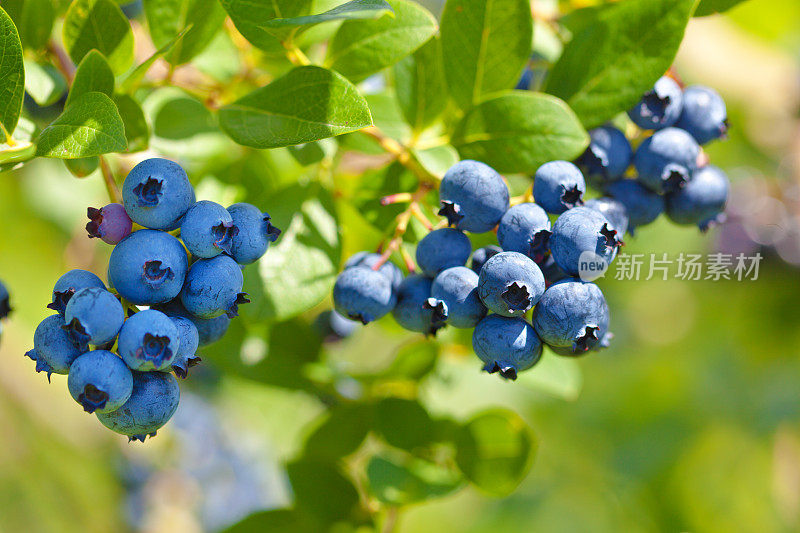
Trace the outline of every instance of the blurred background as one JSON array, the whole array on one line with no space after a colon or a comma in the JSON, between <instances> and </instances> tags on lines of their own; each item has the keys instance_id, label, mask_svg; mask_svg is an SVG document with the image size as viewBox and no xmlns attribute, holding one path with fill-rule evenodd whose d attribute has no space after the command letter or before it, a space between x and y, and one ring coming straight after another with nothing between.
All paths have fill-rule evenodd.
<instances>
[{"instance_id":1,"label":"blurred background","mask_svg":"<svg viewBox=\"0 0 800 533\"><path fill-rule=\"evenodd\" d=\"M537 436L538 452L529 475L513 495L494 499L471 488L404 510L397 532L448 531L799 531L800 527L800 115L800 12L796 0L750 0L726 13L692 20L675 66L684 82L711 85L726 99L732 126L729 140L706 147L713 162L729 174L734 184L727 223L706 235L670 224L664 217L628 240L627 253L760 253L765 257L755 281L599 281L610 305L615 339L611 349L582 359L550 361L541 369L551 376L537 387L524 387L481 373L462 337L444 335L442 356L419 392L430 413L462 418L484 407L504 406L522 415ZM222 343L182 385L182 401L174 420L146 445L129 444L76 407L66 390L66 376L52 375L52 384L24 357L56 279L69 268L86 268L102 274L111 248L85 238L85 208L107 202L102 180L96 175L76 181L58 161L38 160L21 170L0 175L0 211L4 228L0 246L0 278L11 288L14 313L3 326L0 362L0 531L219 531L255 511L283 507L292 501L292 491L281 462L293 457L324 405L303 391L261 385L219 370L213 363L230 346ZM372 363L408 340L388 319L324 350L327 367ZM239 195L196 166L190 174L202 199L231 200ZM260 346L245 343L234 357L263 352ZM358 250L358 238L345 233L345 253ZM554 9L553 1L533 2L542 14ZM301 317L308 325L329 302ZM439 2L421 2L438 12Z\"/></svg>"}]
</instances>

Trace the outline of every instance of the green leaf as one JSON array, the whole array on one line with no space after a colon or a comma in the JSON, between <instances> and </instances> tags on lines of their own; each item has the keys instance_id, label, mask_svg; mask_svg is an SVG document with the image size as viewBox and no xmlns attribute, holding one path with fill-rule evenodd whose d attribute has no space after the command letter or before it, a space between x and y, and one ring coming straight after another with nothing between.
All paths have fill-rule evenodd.
<instances>
[{"instance_id":1,"label":"green leaf","mask_svg":"<svg viewBox=\"0 0 800 533\"><path fill-rule=\"evenodd\" d=\"M64 160L66 168L75 176L79 178L85 177L93 173L99 166L99 156L92 156L92 157L73 159L68 159Z\"/></svg>"},{"instance_id":2,"label":"green leaf","mask_svg":"<svg viewBox=\"0 0 800 533\"><path fill-rule=\"evenodd\" d=\"M287 471L294 495L295 507L309 513L326 522L350 519L358 507L359 499L358 493L352 483L340 473L336 467L328 463L319 461L302 460L287 465Z\"/></svg>"},{"instance_id":3,"label":"green leaf","mask_svg":"<svg viewBox=\"0 0 800 533\"><path fill-rule=\"evenodd\" d=\"M437 343L426 340L414 342L401 347L398 351L391 365L379 374L381 378L396 379L403 379L413 381L418 381L427 375L434 369L439 356L440 348Z\"/></svg>"},{"instance_id":4,"label":"green leaf","mask_svg":"<svg viewBox=\"0 0 800 533\"><path fill-rule=\"evenodd\" d=\"M459 161L459 154L452 145L447 144L424 149L412 149L413 154L424 168L435 176L442 177L448 169Z\"/></svg>"},{"instance_id":5,"label":"green leaf","mask_svg":"<svg viewBox=\"0 0 800 533\"><path fill-rule=\"evenodd\" d=\"M56 11L52 0L5 0L1 3L17 27L23 47L27 49L39 50L46 46L52 30L56 15Z\"/></svg>"},{"instance_id":6,"label":"green leaf","mask_svg":"<svg viewBox=\"0 0 800 533\"><path fill-rule=\"evenodd\" d=\"M140 105L135 99L128 95L121 94L114 96L114 101L125 126L125 134L128 144L127 152L136 152L146 150L149 145L150 129Z\"/></svg>"},{"instance_id":7,"label":"green leaf","mask_svg":"<svg viewBox=\"0 0 800 533\"><path fill-rule=\"evenodd\" d=\"M12 147L5 143L0 143L0 172L15 167L17 164L25 162L36 156L36 146L29 142L21 141L23 142L16 142Z\"/></svg>"},{"instance_id":8,"label":"green leaf","mask_svg":"<svg viewBox=\"0 0 800 533\"><path fill-rule=\"evenodd\" d=\"M0 129L0 140L4 140L6 136L11 136L17 124L22 108L23 97L25 89L25 76L21 43L14 23L5 11L0 7L0 126L6 131L4 136Z\"/></svg>"},{"instance_id":9,"label":"green leaf","mask_svg":"<svg viewBox=\"0 0 800 533\"><path fill-rule=\"evenodd\" d=\"M418 459L406 461L404 465L385 457L375 456L369 460L366 471L371 493L375 495L381 502L393 505L404 505L443 496L452 492L462 485L463 479L458 473L430 462Z\"/></svg>"},{"instance_id":10,"label":"green leaf","mask_svg":"<svg viewBox=\"0 0 800 533\"><path fill-rule=\"evenodd\" d=\"M502 496L510 494L519 484L529 471L536 448L534 436L527 424L514 412L503 409L494 409L482 413L472 418L460 431L456 441L457 445L456 463L467 478L479 488L493 495Z\"/></svg>"},{"instance_id":11,"label":"green leaf","mask_svg":"<svg viewBox=\"0 0 800 533\"><path fill-rule=\"evenodd\" d=\"M317 423L315 428L306 441L302 456L306 458L325 460L329 462L351 454L357 450L371 429L373 420L373 410L371 405L363 403L356 403L352 404L341 404L332 408L330 412L322 417L321 423Z\"/></svg>"},{"instance_id":12,"label":"green leaf","mask_svg":"<svg viewBox=\"0 0 800 533\"><path fill-rule=\"evenodd\" d=\"M743 2L745 0L701 0L694 15L698 17L705 16L717 13L721 13L730 9Z\"/></svg>"},{"instance_id":13,"label":"green leaf","mask_svg":"<svg viewBox=\"0 0 800 533\"><path fill-rule=\"evenodd\" d=\"M154 63L170 51L186 33L186 29L175 36L162 46L142 63L129 72L120 85L120 91L129 93L136 89L139 84Z\"/></svg>"},{"instance_id":14,"label":"green leaf","mask_svg":"<svg viewBox=\"0 0 800 533\"><path fill-rule=\"evenodd\" d=\"M294 509L274 509L276 510L264 511L252 514L240 522L224 530L224 533L262 533L268 531L272 531L284 533L314 533L318 531L319 525L313 522L310 522L308 517L304 515L299 511Z\"/></svg>"},{"instance_id":15,"label":"green leaf","mask_svg":"<svg viewBox=\"0 0 800 533\"><path fill-rule=\"evenodd\" d=\"M408 0L388 0L394 12L394 17L386 16L375 20L361 21L345 21L329 43L326 65L348 77L356 81L362 80L370 75L394 64L413 52L431 38L437 29L436 21L429 11L417 4Z\"/></svg>"},{"instance_id":16,"label":"green leaf","mask_svg":"<svg viewBox=\"0 0 800 533\"><path fill-rule=\"evenodd\" d=\"M70 56L75 63L79 63L90 50L96 49L106 57L111 68L117 74L125 72L132 64L134 57L134 39L129 22L117 4L109 0L74 0L66 14L63 27L63 42Z\"/></svg>"},{"instance_id":17,"label":"green leaf","mask_svg":"<svg viewBox=\"0 0 800 533\"><path fill-rule=\"evenodd\" d=\"M123 121L113 101L103 93L91 92L78 98L52 123L41 132L37 141L38 146L37 155L65 159L81 158L113 152L124 152L127 146Z\"/></svg>"},{"instance_id":18,"label":"green leaf","mask_svg":"<svg viewBox=\"0 0 800 533\"><path fill-rule=\"evenodd\" d=\"M532 174L542 163L554 160L572 160L580 155L588 145L588 135L574 114L564 102L551 96L525 91L514 91L497 95L481 103L466 114L456 128L452 142L463 158L476 159L496 168L499 172Z\"/></svg>"},{"instance_id":19,"label":"green leaf","mask_svg":"<svg viewBox=\"0 0 800 533\"><path fill-rule=\"evenodd\" d=\"M24 59L25 79L25 90L36 103L38 105L44 107L51 105L60 99L67 89L67 83L62 74L53 66L48 63L38 63L32 60Z\"/></svg>"},{"instance_id":20,"label":"green leaf","mask_svg":"<svg viewBox=\"0 0 800 533\"><path fill-rule=\"evenodd\" d=\"M156 47L162 47L169 44L178 34L184 31L183 38L172 46L172 50L165 57L170 63L177 64L186 63L203 50L213 39L217 32L221 30L226 14L218 2L207 0L144 0L144 8L151 37Z\"/></svg>"},{"instance_id":21,"label":"green leaf","mask_svg":"<svg viewBox=\"0 0 800 533\"><path fill-rule=\"evenodd\" d=\"M420 403L416 401L390 397L382 400L376 405L376 421L375 428L389 444L395 447L410 451L428 446L436 440L436 423Z\"/></svg>"},{"instance_id":22,"label":"green leaf","mask_svg":"<svg viewBox=\"0 0 800 533\"><path fill-rule=\"evenodd\" d=\"M395 86L398 103L406 120L416 132L420 132L430 125L440 116L444 109L447 101L447 93L443 73L443 66L440 39L433 38L415 52L400 61L394 68Z\"/></svg>"},{"instance_id":23,"label":"green leaf","mask_svg":"<svg viewBox=\"0 0 800 533\"><path fill-rule=\"evenodd\" d=\"M314 4L313 0L271 0L267 2L254 2L250 0L221 0L221 4L231 18L239 32L250 42L257 47L267 52L284 54L285 50L278 39L262 25L277 18L292 18L310 15Z\"/></svg>"},{"instance_id":24,"label":"green leaf","mask_svg":"<svg viewBox=\"0 0 800 533\"><path fill-rule=\"evenodd\" d=\"M286 18L274 18L257 25L278 38L284 38L292 32L299 32L320 23L337 20L349 20L374 19L393 12L391 6L384 0L352 0L320 14ZM262 10L270 10L270 8L262 5L257 7Z\"/></svg>"},{"instance_id":25,"label":"green leaf","mask_svg":"<svg viewBox=\"0 0 800 533\"><path fill-rule=\"evenodd\" d=\"M465 110L478 103L489 93L514 87L531 54L533 25L529 0L448 0L442 16L441 34L445 76L453 99Z\"/></svg>"},{"instance_id":26,"label":"green leaf","mask_svg":"<svg viewBox=\"0 0 800 533\"><path fill-rule=\"evenodd\" d=\"M269 212L275 225L284 231L246 278L245 290L251 297L252 303L243 307L243 314L257 320L272 319L281 320L294 316L319 304L331 291L337 274L341 251L336 218L330 193L317 184L292 186L276 194L272 194L260 204Z\"/></svg>"},{"instance_id":27,"label":"green leaf","mask_svg":"<svg viewBox=\"0 0 800 533\"><path fill-rule=\"evenodd\" d=\"M101 53L96 50L91 50L83 58L77 68L69 94L65 105L68 106L78 98L83 95L89 92L100 92L113 98L115 82L114 75L108 63Z\"/></svg>"},{"instance_id":28,"label":"green leaf","mask_svg":"<svg viewBox=\"0 0 800 533\"><path fill-rule=\"evenodd\" d=\"M257 148L272 148L305 143L358 130L372 124L370 113L366 102L352 83L336 72L313 66L305 66L296 68L277 80L222 108L219 113L220 125L233 140L240 144Z\"/></svg>"},{"instance_id":29,"label":"green leaf","mask_svg":"<svg viewBox=\"0 0 800 533\"><path fill-rule=\"evenodd\" d=\"M598 126L634 105L641 97L671 65L683 37L686 26L694 8L695 0L628 0L598 11L594 22L586 25L565 48L561 57L551 71L546 83L547 92L565 100L572 108L587 128Z\"/></svg>"}]
</instances>

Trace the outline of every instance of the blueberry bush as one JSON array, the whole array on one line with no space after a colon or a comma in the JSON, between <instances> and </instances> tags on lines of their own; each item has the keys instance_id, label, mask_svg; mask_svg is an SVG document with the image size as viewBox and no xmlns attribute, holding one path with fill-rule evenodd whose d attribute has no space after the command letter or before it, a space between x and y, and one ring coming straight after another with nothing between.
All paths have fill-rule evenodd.
<instances>
[{"instance_id":1,"label":"blueberry bush","mask_svg":"<svg viewBox=\"0 0 800 533\"><path fill-rule=\"evenodd\" d=\"M429 381L503 378L509 386L571 399L582 381L579 357L613 352L611 313L600 282L584 279L580 261L588 253L608 267L626 241L639 239L661 214L676 224L707 230L723 221L730 186L724 170L712 164L704 148L726 137L729 126L725 103L713 88L686 84L673 63L690 19L732 9L737 0L622 0L608 3L560 2L556 15L539 13L528 0L348 0L148 0L121 5L112 0L9 0L0 8L0 171L10 180L42 164L59 165L76 180L66 190L90 181L105 190L102 205L69 195L89 217L79 250L100 241L100 259L50 281L47 305L55 314L41 315L28 354L38 371L64 376L71 397L110 430L142 442L166 424L179 406L179 380L202 361L181 384L212 397L231 387L277 390L317 405L313 418L284 419L297 442L281 456L292 495L282 507L248 515L230 531L392 531L404 509L472 487L490 496L510 496L530 471L541 439L520 414L506 406L466 413L430 401ZM440 375L448 361L460 361L478 377ZM0 320L9 313L9 291L0 283ZM271 407L255 403L241 408L255 418Z\"/></svg>"}]
</instances>

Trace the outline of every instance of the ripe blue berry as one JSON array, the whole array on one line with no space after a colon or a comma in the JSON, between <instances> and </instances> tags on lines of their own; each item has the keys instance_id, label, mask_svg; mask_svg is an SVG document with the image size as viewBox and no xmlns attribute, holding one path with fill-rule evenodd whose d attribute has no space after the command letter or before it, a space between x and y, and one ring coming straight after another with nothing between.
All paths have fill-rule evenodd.
<instances>
[{"instance_id":1,"label":"ripe blue berry","mask_svg":"<svg viewBox=\"0 0 800 533\"><path fill-rule=\"evenodd\" d=\"M495 245L488 245L474 251L472 256L471 265L471 269L477 274L479 274L481 269L487 260L497 254L503 251L503 249ZM498 232L499 234L499 227Z\"/></svg>"},{"instance_id":2,"label":"ripe blue berry","mask_svg":"<svg viewBox=\"0 0 800 533\"><path fill-rule=\"evenodd\" d=\"M105 285L99 277L92 273L85 270L75 269L67 272L58 279L54 287L52 294L52 302L46 307L59 313L63 316L67 304L74 293L85 288L95 287L105 289Z\"/></svg>"},{"instance_id":3,"label":"ripe blue berry","mask_svg":"<svg viewBox=\"0 0 800 533\"><path fill-rule=\"evenodd\" d=\"M210 319L204 319L195 316L185 309L179 297L166 303L155 306L153 308L162 312L168 316L173 317L184 317L191 321L197 329L199 337L199 346L206 346L213 343L222 338L227 331L231 320L226 314Z\"/></svg>"},{"instance_id":4,"label":"ripe blue berry","mask_svg":"<svg viewBox=\"0 0 800 533\"><path fill-rule=\"evenodd\" d=\"M472 247L468 237L461 231L450 228L442 228L431 232L419 241L416 250L416 259L419 266L425 275L432 278L445 269L457 266L464 266L472 252Z\"/></svg>"},{"instance_id":5,"label":"ripe blue berry","mask_svg":"<svg viewBox=\"0 0 800 533\"><path fill-rule=\"evenodd\" d=\"M130 397L119 409L106 413L97 413L98 420L105 426L113 431L129 437L129 441L138 440L143 442L147 436L154 437L159 429L167 423L177 408L180 397L180 392L176 378L172 374L160 372L133 372L133 388Z\"/></svg>"},{"instance_id":6,"label":"ripe blue berry","mask_svg":"<svg viewBox=\"0 0 800 533\"><path fill-rule=\"evenodd\" d=\"M630 165L633 154L631 146L623 132L613 126L603 126L590 131L590 145L579 159L578 164L588 180L592 183L600 185L622 178L625 172Z\"/></svg>"},{"instance_id":7,"label":"ripe blue berry","mask_svg":"<svg viewBox=\"0 0 800 533\"><path fill-rule=\"evenodd\" d=\"M666 197L666 213L671 220L679 224L690 225L697 224L704 232L710 227L724 220L724 211L728 196L730 184L728 179L724 172L716 166L708 165L694 173L692 180L682 189L671 194Z\"/></svg>"},{"instance_id":8,"label":"ripe blue berry","mask_svg":"<svg viewBox=\"0 0 800 533\"><path fill-rule=\"evenodd\" d=\"M534 203L523 203L512 207L505 213L498 227L497 238L504 251L513 251L526 255L538 263L543 262L548 254L551 225L548 215L540 206Z\"/></svg>"},{"instance_id":9,"label":"ripe blue berry","mask_svg":"<svg viewBox=\"0 0 800 533\"><path fill-rule=\"evenodd\" d=\"M529 369L539 361L542 351L542 343L531 325L521 318L509 318L494 314L486 317L478 323L473 333L473 348L478 357L485 363L483 369L490 373L499 372L500 376L506 379L515 380L519 372Z\"/></svg>"},{"instance_id":10,"label":"ripe blue berry","mask_svg":"<svg viewBox=\"0 0 800 533\"><path fill-rule=\"evenodd\" d=\"M195 193L182 166L169 160L158 158L152 158L141 162L134 167L125 179L122 192L125 210L133 221L147 228L170 231L179 227L184 214L195 202Z\"/></svg>"},{"instance_id":11,"label":"ripe blue berry","mask_svg":"<svg viewBox=\"0 0 800 533\"><path fill-rule=\"evenodd\" d=\"M601 197L589 200L585 203L585 207L592 209L599 212L605 216L612 228L617 231L618 235L621 239L627 230L629 222L626 208L622 202L610 197Z\"/></svg>"},{"instance_id":12,"label":"ripe blue berry","mask_svg":"<svg viewBox=\"0 0 800 533\"><path fill-rule=\"evenodd\" d=\"M266 252L271 242L275 242L282 231L272 225L270 216L253 205L246 203L237 203L228 207L228 211L232 217L234 225L238 228L238 233L232 237L231 256L240 264L250 264L261 258Z\"/></svg>"},{"instance_id":13,"label":"ripe blue berry","mask_svg":"<svg viewBox=\"0 0 800 533\"><path fill-rule=\"evenodd\" d=\"M486 315L487 311L478 294L479 275L466 267L461 266L450 268L443 271L433 280L430 293L431 297L445 304L447 311L447 324L457 328L474 328L482 318Z\"/></svg>"},{"instance_id":14,"label":"ripe blue berry","mask_svg":"<svg viewBox=\"0 0 800 533\"><path fill-rule=\"evenodd\" d=\"M225 314L230 318L238 316L238 305L249 302L247 294L242 292L243 284L243 275L240 267L230 256L220 255L210 259L199 259L192 265L187 274L184 286L180 293L181 300L184 306L189 312L198 317L209 319Z\"/></svg>"},{"instance_id":15,"label":"ripe blue berry","mask_svg":"<svg viewBox=\"0 0 800 533\"><path fill-rule=\"evenodd\" d=\"M10 301L10 297L9 292L6 286L0 281L0 319L4 319L10 314L11 310Z\"/></svg>"},{"instance_id":16,"label":"ripe blue berry","mask_svg":"<svg viewBox=\"0 0 800 533\"><path fill-rule=\"evenodd\" d=\"M178 295L184 282L188 267L188 259L185 251L179 240L167 233L153 230L139 230L128 236L115 247L110 257L108 272L109 281L122 297L133 303L141 305L150 305L167 302Z\"/></svg>"},{"instance_id":17,"label":"ripe blue berry","mask_svg":"<svg viewBox=\"0 0 800 533\"><path fill-rule=\"evenodd\" d=\"M487 232L496 226L509 206L509 190L502 178L494 169L483 163L465 159L451 167L445 174L442 180L439 191L441 206L439 214L446 217L450 224L461 230L476 233Z\"/></svg>"},{"instance_id":18,"label":"ripe blue berry","mask_svg":"<svg viewBox=\"0 0 800 533\"><path fill-rule=\"evenodd\" d=\"M580 354L598 346L608 332L608 308L601 290L593 283L573 278L569 278L558 282L549 287L534 310L533 317L533 325L541 340L561 354L569 353Z\"/></svg>"},{"instance_id":19,"label":"ripe blue berry","mask_svg":"<svg viewBox=\"0 0 800 533\"><path fill-rule=\"evenodd\" d=\"M108 244L115 245L131 233L132 229L132 221L121 204L115 203L111 203L99 209L89 207L87 210L87 215L90 221L86 225L86 229L90 238L99 238Z\"/></svg>"},{"instance_id":20,"label":"ripe blue berry","mask_svg":"<svg viewBox=\"0 0 800 533\"><path fill-rule=\"evenodd\" d=\"M553 284L562 279L569 277L556 263L551 254L540 266L545 280L545 286L548 287Z\"/></svg>"},{"instance_id":21,"label":"ripe blue berry","mask_svg":"<svg viewBox=\"0 0 800 533\"><path fill-rule=\"evenodd\" d=\"M86 351L89 344L97 346L106 344L114 340L121 328L125 318L122 305L115 295L103 289L94 287L80 290L73 295L66 307L65 316L66 325L62 326L68 333L73 343L82 351Z\"/></svg>"},{"instance_id":22,"label":"ripe blue berry","mask_svg":"<svg viewBox=\"0 0 800 533\"><path fill-rule=\"evenodd\" d=\"M665 76L657 81L652 90L648 91L642 98L628 113L632 121L644 130L659 130L671 126L676 123L681 113L683 102L683 95L680 87L672 78Z\"/></svg>"},{"instance_id":23,"label":"ripe blue berry","mask_svg":"<svg viewBox=\"0 0 800 533\"><path fill-rule=\"evenodd\" d=\"M395 319L402 327L408 330L423 333L427 335L433 335L446 324L448 317L448 310L446 304L431 297L432 279L420 275L412 274L404 279L397 292L397 303L392 312Z\"/></svg>"},{"instance_id":24,"label":"ripe blue berry","mask_svg":"<svg viewBox=\"0 0 800 533\"><path fill-rule=\"evenodd\" d=\"M581 269L581 261L588 260L585 254L591 253L588 259L594 261L603 261L607 266L613 260L621 243L620 236L605 217L599 212L586 207L579 207L562 214L555 222L553 228L553 234L550 241L552 256L558 266L565 272L571 275L578 275Z\"/></svg>"},{"instance_id":25,"label":"ripe blue berry","mask_svg":"<svg viewBox=\"0 0 800 533\"><path fill-rule=\"evenodd\" d=\"M711 141L722 137L726 134L728 129L727 112L725 103L718 93L712 89L704 86L692 86L684 90L683 97L683 109L676 126L685 130L693 136L699 144L705 144Z\"/></svg>"},{"instance_id":26,"label":"ripe blue berry","mask_svg":"<svg viewBox=\"0 0 800 533\"><path fill-rule=\"evenodd\" d=\"M36 372L46 372L49 381L51 373L62 374L68 374L70 366L81 353L70 338L67 332L63 329L64 321L62 315L56 314L44 319L37 327L34 334L34 348L24 355L36 362Z\"/></svg>"},{"instance_id":27,"label":"ripe blue berry","mask_svg":"<svg viewBox=\"0 0 800 533\"><path fill-rule=\"evenodd\" d=\"M212 258L224 252L230 255L233 239L238 233L239 229L234 224L230 213L222 206L214 202L204 200L196 203L190 207L182 219L181 228L181 237L188 251L194 256L202 258Z\"/></svg>"},{"instance_id":28,"label":"ripe blue berry","mask_svg":"<svg viewBox=\"0 0 800 533\"><path fill-rule=\"evenodd\" d=\"M365 252L362 251L355 254L344 264L344 269L350 268L356 266L363 266L368 268L372 268L381 260L382 254ZM397 290L404 277L402 271L395 264L390 261L386 261L378 268L378 272L387 277L392 284L393 288Z\"/></svg>"},{"instance_id":29,"label":"ripe blue berry","mask_svg":"<svg viewBox=\"0 0 800 533\"><path fill-rule=\"evenodd\" d=\"M635 180L629 179L623 179L610 184L606 189L606 193L623 204L629 220L628 231L632 236L637 227L653 223L664 210L665 206L664 197L653 192Z\"/></svg>"},{"instance_id":30,"label":"ripe blue berry","mask_svg":"<svg viewBox=\"0 0 800 533\"><path fill-rule=\"evenodd\" d=\"M479 277L478 293L480 298L488 309L494 312L507 317L522 316L537 303L545 289L544 278L541 271L534 261L525 255L515 252L502 252L489 259L481 270Z\"/></svg>"},{"instance_id":31,"label":"ripe blue berry","mask_svg":"<svg viewBox=\"0 0 800 533\"><path fill-rule=\"evenodd\" d=\"M199 333L197 328L190 319L183 317L169 317L178 332L179 339L177 351L171 363L171 369L179 378L186 379L189 368L200 363L201 359L197 355L197 350L199 346Z\"/></svg>"},{"instance_id":32,"label":"ripe blue berry","mask_svg":"<svg viewBox=\"0 0 800 533\"><path fill-rule=\"evenodd\" d=\"M314 326L321 336L327 342L333 342L341 340L350 336L358 329L359 323L343 316L334 310L327 310L319 314L314 322Z\"/></svg>"},{"instance_id":33,"label":"ripe blue berry","mask_svg":"<svg viewBox=\"0 0 800 533\"><path fill-rule=\"evenodd\" d=\"M130 370L120 358L112 352L104 350L94 350L81 355L72 363L68 378L68 388L71 395L88 413L113 411L119 408L130 398L133 387L133 378Z\"/></svg>"},{"instance_id":34,"label":"ripe blue berry","mask_svg":"<svg viewBox=\"0 0 800 533\"><path fill-rule=\"evenodd\" d=\"M353 320L358 320L365 324L383 317L393 309L396 303L396 296L391 283L387 277L379 272L364 266L356 266L344 270L337 278L333 292L333 297L336 310L343 315Z\"/></svg>"},{"instance_id":35,"label":"ripe blue berry","mask_svg":"<svg viewBox=\"0 0 800 533\"><path fill-rule=\"evenodd\" d=\"M543 164L537 171L534 178L533 191L534 198L537 204L550 214L560 214L572 208L583 204L583 195L586 189L584 177L579 169L573 163L566 161L554 161Z\"/></svg>"},{"instance_id":36,"label":"ripe blue berry","mask_svg":"<svg viewBox=\"0 0 800 533\"><path fill-rule=\"evenodd\" d=\"M700 147L692 136L682 129L674 128L667 128L656 132L639 146L634 157L634 162L641 183L655 192L662 194L672 192L684 186L691 178L692 174L697 168L697 161L700 154Z\"/></svg>"},{"instance_id":37,"label":"ripe blue berry","mask_svg":"<svg viewBox=\"0 0 800 533\"><path fill-rule=\"evenodd\" d=\"M123 361L133 370L143 371L162 370L169 370L179 349L180 338L177 328L171 319L159 311L150 309L138 312L126 320L119 333L118 350Z\"/></svg>"}]
</instances>

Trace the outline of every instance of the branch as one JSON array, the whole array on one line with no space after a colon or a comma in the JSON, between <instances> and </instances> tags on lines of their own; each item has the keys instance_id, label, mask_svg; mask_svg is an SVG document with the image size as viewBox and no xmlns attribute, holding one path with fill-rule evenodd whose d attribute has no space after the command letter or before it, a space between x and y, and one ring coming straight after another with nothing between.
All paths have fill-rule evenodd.
<instances>
[{"instance_id":1,"label":"branch","mask_svg":"<svg viewBox=\"0 0 800 533\"><path fill-rule=\"evenodd\" d=\"M123 203L121 194L110 167L105 158L101 155L99 159L101 170L109 198L113 202L122 204Z\"/></svg>"},{"instance_id":2,"label":"branch","mask_svg":"<svg viewBox=\"0 0 800 533\"><path fill-rule=\"evenodd\" d=\"M395 156L398 162L400 163L417 176L422 183L433 184L438 184L441 178L436 176L423 167L411 151L401 143L385 135L375 125L361 130L360 131L376 140L384 150Z\"/></svg>"}]
</instances>

